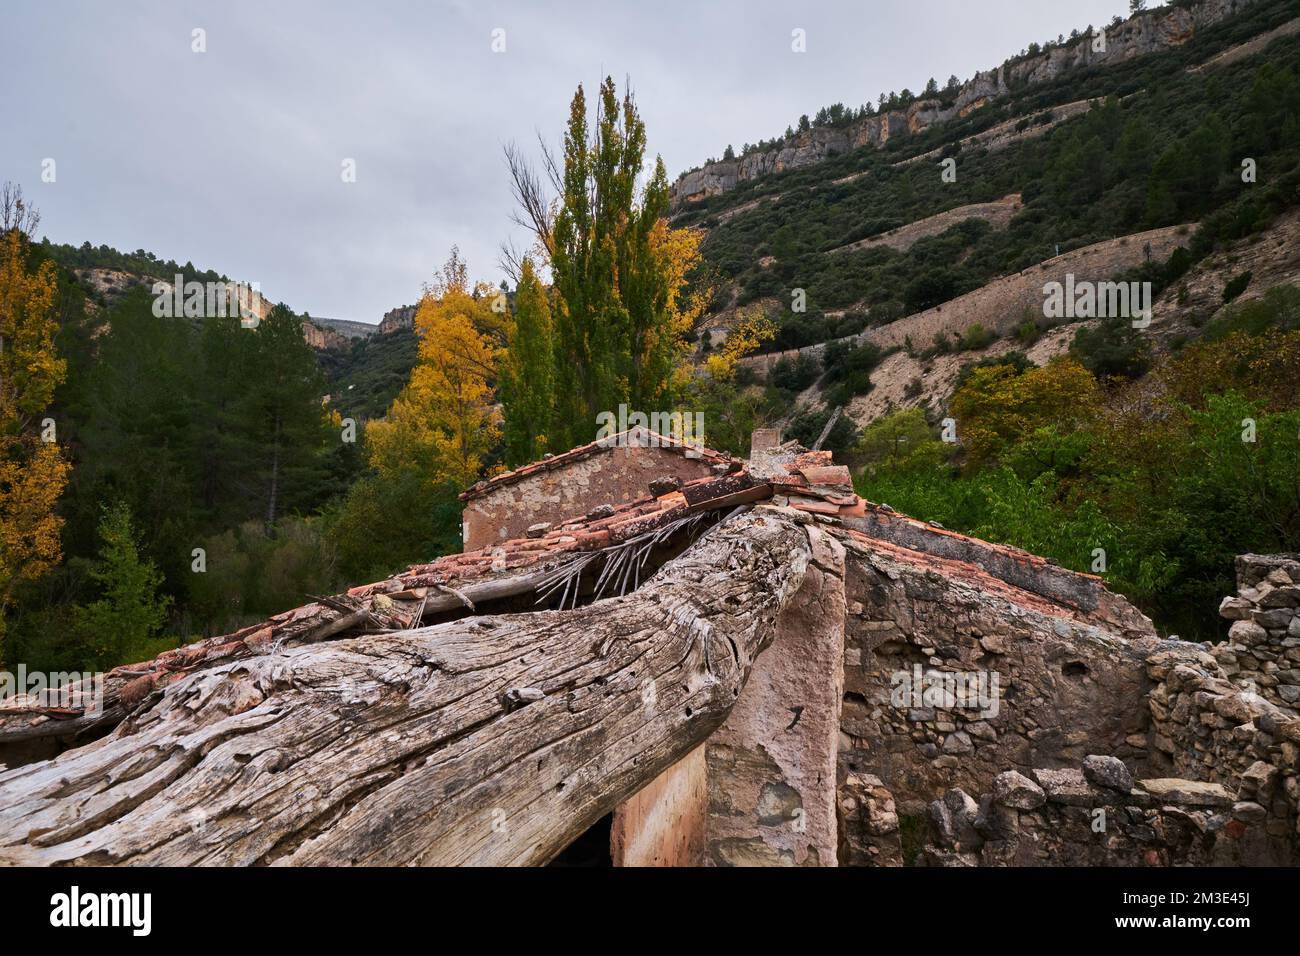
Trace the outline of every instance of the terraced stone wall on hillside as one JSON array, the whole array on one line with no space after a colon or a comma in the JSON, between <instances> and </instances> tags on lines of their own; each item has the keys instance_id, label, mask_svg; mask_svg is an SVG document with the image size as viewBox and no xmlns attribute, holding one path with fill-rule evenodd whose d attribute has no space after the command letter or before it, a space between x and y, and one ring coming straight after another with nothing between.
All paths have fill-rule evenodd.
<instances>
[{"instance_id":1,"label":"terraced stone wall on hillside","mask_svg":"<svg viewBox=\"0 0 1300 956\"><path fill-rule=\"evenodd\" d=\"M1067 275L1074 275L1074 282L1110 282L1118 275L1145 262L1166 260L1175 248L1189 244L1193 226L1181 225L1143 232L1086 246L1054 257L1015 274L995 280L982 287L943 304L840 340L855 343L869 342L885 349L913 347L918 350L930 347L940 332L957 339L976 324L1000 336L1009 334L1027 319L1043 319L1044 285L1053 282L1065 283ZM766 373L781 360L803 354L819 359L828 343L821 343L797 349L750 356L740 360L742 364Z\"/></svg>"}]
</instances>

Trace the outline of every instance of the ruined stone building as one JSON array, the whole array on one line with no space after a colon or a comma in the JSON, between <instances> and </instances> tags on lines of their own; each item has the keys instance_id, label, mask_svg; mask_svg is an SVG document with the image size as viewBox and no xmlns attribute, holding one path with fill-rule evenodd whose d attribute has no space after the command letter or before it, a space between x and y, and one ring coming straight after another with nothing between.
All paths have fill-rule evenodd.
<instances>
[{"instance_id":1,"label":"ruined stone building","mask_svg":"<svg viewBox=\"0 0 1300 956\"><path fill-rule=\"evenodd\" d=\"M1241 556L1239 594L1224 599L1230 641L1214 647L1160 638L1144 615L1094 577L906 517L854 494L848 469L769 432L757 432L748 461L661 444L579 448L477 486L466 494L465 551L109 674L102 713L18 701L0 714L0 861L16 863L546 864L593 845L614 865L1140 865L1297 863L1300 735L1300 556Z\"/></svg>"}]
</instances>

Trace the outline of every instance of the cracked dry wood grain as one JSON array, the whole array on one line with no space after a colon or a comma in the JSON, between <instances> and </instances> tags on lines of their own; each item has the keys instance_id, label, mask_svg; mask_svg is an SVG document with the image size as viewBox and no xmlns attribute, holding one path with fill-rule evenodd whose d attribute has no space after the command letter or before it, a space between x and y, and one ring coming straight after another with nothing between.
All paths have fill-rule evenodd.
<instances>
[{"instance_id":1,"label":"cracked dry wood grain","mask_svg":"<svg viewBox=\"0 0 1300 956\"><path fill-rule=\"evenodd\" d=\"M150 676L165 684L181 676L230 664L265 652L261 645L273 643L286 648L328 639L371 622L375 611L370 605L354 608L327 597L230 634L207 639L172 652L183 657L193 650L207 650L200 659L175 661L159 668L162 657L141 663L140 669L118 668L104 676L102 713L52 718L49 706L38 707L36 721L24 708L0 707L0 748L11 743L50 737L74 740L80 735L114 727L139 704L139 697L131 698L128 689L135 677ZM432 614L458 609L476 601L482 602L529 593L548 575L549 569L495 575L487 580L472 582L453 592L431 595L426 587L409 626ZM95 687L84 681L77 690L90 695ZM371 600L396 596L377 593ZM429 588L448 590L445 585L435 584ZM152 687L144 696L157 692Z\"/></svg>"},{"instance_id":2,"label":"cracked dry wood grain","mask_svg":"<svg viewBox=\"0 0 1300 956\"><path fill-rule=\"evenodd\" d=\"M754 658L772 640L775 618L801 585L811 552L806 532L788 516L760 507L718 526L634 593L572 610L467 618L431 627L284 649L198 672L168 687L159 703L121 723L108 738L0 775L0 864L541 864L696 746L723 721L743 686ZM507 690L539 688L543 699L521 704L506 702Z\"/></svg>"}]
</instances>

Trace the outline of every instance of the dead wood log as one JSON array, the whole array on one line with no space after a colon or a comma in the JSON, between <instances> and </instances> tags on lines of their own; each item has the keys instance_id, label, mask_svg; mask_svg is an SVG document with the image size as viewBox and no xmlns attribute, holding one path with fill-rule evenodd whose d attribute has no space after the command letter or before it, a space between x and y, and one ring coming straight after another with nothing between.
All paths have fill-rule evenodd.
<instances>
[{"instance_id":1,"label":"dead wood log","mask_svg":"<svg viewBox=\"0 0 1300 956\"><path fill-rule=\"evenodd\" d=\"M332 597L323 599L223 637L211 638L170 652L153 661L115 669L104 677L102 711L94 714L75 714L57 719L46 706L29 710L10 702L0 705L0 747L17 742L50 737L69 737L114 726L127 716L138 701L128 688L141 677L149 677L148 693L181 674L214 667L259 654L261 646L274 642L290 647L328 639L364 624L370 616L370 607L340 608ZM454 591L438 585L445 592L432 596L425 587L421 598L406 597L416 602L416 621L430 615L464 607L466 601L489 601L531 592L550 571L529 570L510 574L501 574ZM76 688L78 696L88 696L93 688L86 682Z\"/></svg>"},{"instance_id":2,"label":"dead wood log","mask_svg":"<svg viewBox=\"0 0 1300 956\"><path fill-rule=\"evenodd\" d=\"M801 584L811 551L805 531L788 516L760 507L720 525L633 593L571 610L466 618L426 628L285 648L189 674L166 688L157 705L132 715L107 737L46 761L0 773L0 864L541 864L700 743L723 721L744 685L753 659L771 640L776 617Z\"/></svg>"}]
</instances>

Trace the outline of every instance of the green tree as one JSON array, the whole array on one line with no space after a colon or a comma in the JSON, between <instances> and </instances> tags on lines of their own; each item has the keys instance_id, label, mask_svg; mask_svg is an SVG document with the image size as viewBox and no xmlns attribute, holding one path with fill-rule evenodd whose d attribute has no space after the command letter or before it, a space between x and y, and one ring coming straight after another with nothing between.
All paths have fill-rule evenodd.
<instances>
[{"instance_id":1,"label":"green tree","mask_svg":"<svg viewBox=\"0 0 1300 956\"><path fill-rule=\"evenodd\" d=\"M935 470L952 456L952 447L940 440L937 428L928 423L921 408L906 408L892 412L873 422L864 429L852 451L854 458L862 462L865 476L910 474Z\"/></svg>"},{"instance_id":2,"label":"green tree","mask_svg":"<svg viewBox=\"0 0 1300 956\"><path fill-rule=\"evenodd\" d=\"M76 616L78 630L83 634L87 664L96 669L106 669L157 653L158 648L148 646L167 619L171 598L158 593L164 578L154 564L141 556L128 507L121 501L105 509L99 525L100 550L88 573L101 594L100 598L79 608Z\"/></svg>"},{"instance_id":3,"label":"green tree","mask_svg":"<svg viewBox=\"0 0 1300 956\"><path fill-rule=\"evenodd\" d=\"M329 418L322 405L325 384L312 349L303 338L302 321L286 305L276 305L254 330L247 330L245 363L238 376L244 390L237 400L237 416L248 453L243 480L260 501L268 534L286 506L302 506L311 496L304 493L320 478L321 454L328 439Z\"/></svg>"},{"instance_id":4,"label":"green tree","mask_svg":"<svg viewBox=\"0 0 1300 956\"><path fill-rule=\"evenodd\" d=\"M210 471L220 475L230 454L208 461L197 425L203 421L204 404L220 386L203 377L194 328L188 321L153 315L149 294L142 288L131 291L111 310L93 351L76 357L72 373L85 390L70 410L79 425L75 434L78 458L66 507L69 518L68 539L73 553L85 556L95 552L103 500L121 501L129 510L143 549L158 561L176 593L188 577L190 550L195 546L208 512L199 492Z\"/></svg>"},{"instance_id":5,"label":"green tree","mask_svg":"<svg viewBox=\"0 0 1300 956\"><path fill-rule=\"evenodd\" d=\"M440 555L462 551L461 504L456 497L463 487L448 485L431 487L423 475L412 468L388 475L365 476L354 485L344 501L327 513L331 539L337 555L338 567L343 580L350 582L378 580L413 563L429 561Z\"/></svg>"},{"instance_id":6,"label":"green tree","mask_svg":"<svg viewBox=\"0 0 1300 956\"><path fill-rule=\"evenodd\" d=\"M687 272L698 258L698 235L666 227L668 184L662 160L657 159L652 174L642 189L638 187L646 146L645 127L629 91L619 103L613 81L608 77L601 86L593 131L589 132L586 98L581 86L573 99L564 144L562 190L548 249L554 286L560 301L554 315L556 363L556 400L555 447L568 447L590 440L596 429L596 416L625 402L639 409L671 408L676 374L694 304L682 294Z\"/></svg>"},{"instance_id":7,"label":"green tree","mask_svg":"<svg viewBox=\"0 0 1300 956\"><path fill-rule=\"evenodd\" d=\"M514 322L509 332L506 352L501 360L499 391L504 410L503 430L507 465L516 466L538 459L548 448L547 434L554 413L555 397L554 385L555 377L552 315L547 292L537 277L531 258L524 259L514 305Z\"/></svg>"}]
</instances>

